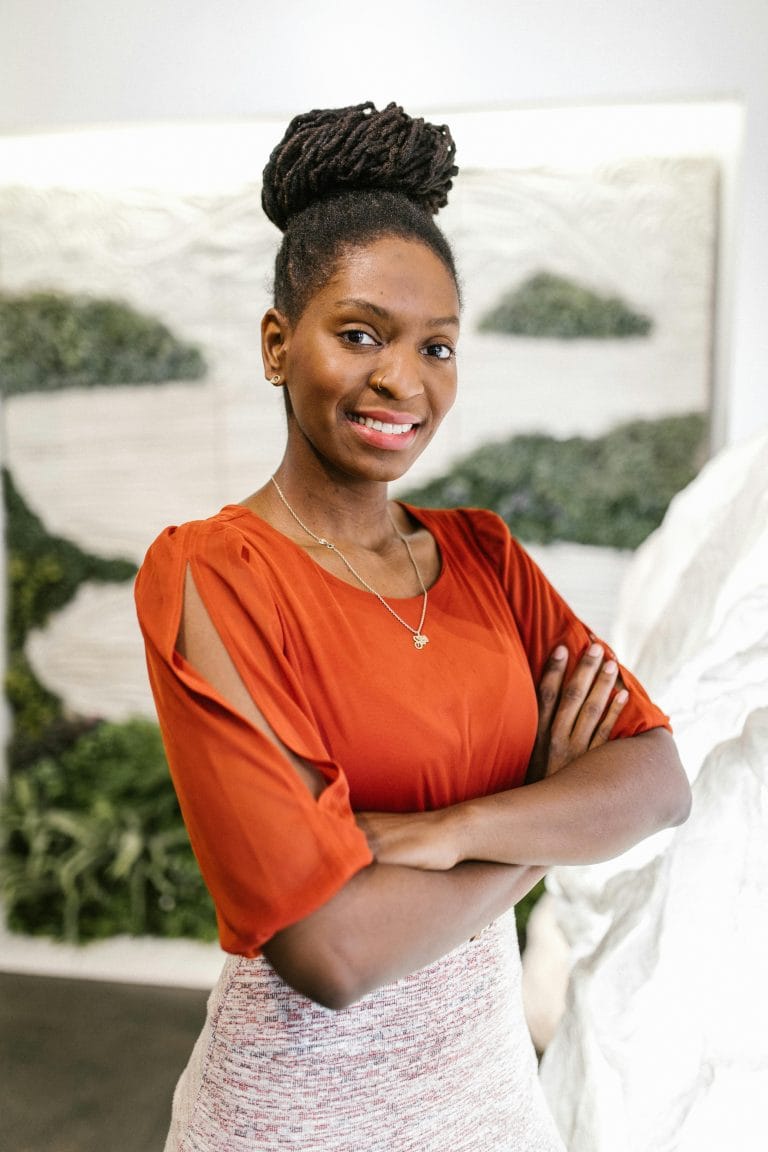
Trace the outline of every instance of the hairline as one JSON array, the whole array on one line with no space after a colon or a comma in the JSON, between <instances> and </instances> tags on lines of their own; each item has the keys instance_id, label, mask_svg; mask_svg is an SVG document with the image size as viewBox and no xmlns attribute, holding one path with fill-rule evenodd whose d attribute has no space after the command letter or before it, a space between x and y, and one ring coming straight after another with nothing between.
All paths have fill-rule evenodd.
<instances>
[{"instance_id":1,"label":"hairline","mask_svg":"<svg viewBox=\"0 0 768 1152\"><path fill-rule=\"evenodd\" d=\"M383 240L391 238L418 244L437 257L450 276L455 288L460 312L462 304L462 290L454 254L450 243L429 211L402 191L383 188L338 189L307 204L288 220L281 245L275 261L274 302L288 316L292 323L297 322L314 294L330 282L343 260L356 250L364 250ZM333 261L309 291L301 289L296 281L292 282L288 264L283 265L283 286L290 290L289 297L278 300L279 268L288 244L292 247L291 234L301 236L311 213L315 213L315 226L322 230L322 215L324 208L335 207L347 200L361 202L367 196L390 197L395 205L399 201L410 206L416 215L401 218L378 219L369 229L358 215L347 235L338 235L334 244ZM424 235L414 221L421 217L421 223L426 229ZM298 225L298 231L293 233L294 220Z\"/></svg>"}]
</instances>

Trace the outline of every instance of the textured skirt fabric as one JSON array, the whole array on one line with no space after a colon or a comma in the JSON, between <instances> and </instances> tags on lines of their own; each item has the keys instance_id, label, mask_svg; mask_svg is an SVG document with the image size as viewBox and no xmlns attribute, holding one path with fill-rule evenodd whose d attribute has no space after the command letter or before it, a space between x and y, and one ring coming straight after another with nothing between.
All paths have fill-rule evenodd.
<instances>
[{"instance_id":1,"label":"textured skirt fabric","mask_svg":"<svg viewBox=\"0 0 768 1152\"><path fill-rule=\"evenodd\" d=\"M471 940L431 965L394 984L383 987L339 1013L327 1010L289 988L262 958L229 957L209 1001L207 1021L174 1095L173 1120L164 1152L449 1152L566 1152L547 1110L538 1081L537 1063L522 1013L519 954L512 912Z\"/></svg>"}]
</instances>

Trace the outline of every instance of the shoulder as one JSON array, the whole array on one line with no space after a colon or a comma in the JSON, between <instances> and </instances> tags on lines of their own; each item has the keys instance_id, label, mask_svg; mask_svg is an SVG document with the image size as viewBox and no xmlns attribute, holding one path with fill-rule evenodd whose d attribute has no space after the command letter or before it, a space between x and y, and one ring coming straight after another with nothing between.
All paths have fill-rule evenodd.
<instances>
[{"instance_id":1,"label":"shoulder","mask_svg":"<svg viewBox=\"0 0 768 1152\"><path fill-rule=\"evenodd\" d=\"M214 553L232 543L231 532L227 517L220 513L209 518L165 527L150 545L139 570L137 581L137 591L141 589L150 581L162 578L170 580L192 560L202 555Z\"/></svg>"},{"instance_id":2,"label":"shoulder","mask_svg":"<svg viewBox=\"0 0 768 1152\"><path fill-rule=\"evenodd\" d=\"M495 567L506 566L509 562L510 556L525 552L510 533L508 526L497 513L481 508L430 509L408 506L412 514L441 540L465 546L481 553Z\"/></svg>"},{"instance_id":3,"label":"shoulder","mask_svg":"<svg viewBox=\"0 0 768 1152\"><path fill-rule=\"evenodd\" d=\"M550 610L550 600L558 595L527 550L511 533L507 523L496 513L482 508L462 508L439 510L412 508L413 513L435 536L441 546L451 550L454 557L460 563L472 557L475 563L480 563L502 586L514 613L521 616Z\"/></svg>"},{"instance_id":4,"label":"shoulder","mask_svg":"<svg viewBox=\"0 0 768 1152\"><path fill-rule=\"evenodd\" d=\"M442 533L448 535L460 535L469 532L475 534L486 531L500 535L510 535L507 526L498 514L483 508L460 507L444 509L436 508L418 507L405 502L404 506L417 519L430 528L434 527Z\"/></svg>"},{"instance_id":5,"label":"shoulder","mask_svg":"<svg viewBox=\"0 0 768 1152\"><path fill-rule=\"evenodd\" d=\"M249 560L251 549L258 546L265 526L245 508L235 505L229 505L211 517L168 526L160 533L147 550L139 575L145 577L150 573L165 571L171 573L189 563Z\"/></svg>"},{"instance_id":6,"label":"shoulder","mask_svg":"<svg viewBox=\"0 0 768 1152\"><path fill-rule=\"evenodd\" d=\"M137 575L134 593L140 622L146 631L152 620L169 622L178 620L184 597L185 576L189 568L198 587L229 597L243 587L246 576L248 584L256 589L259 569L258 555L266 547L262 538L267 527L245 509L232 504L213 516L166 527L150 545Z\"/></svg>"}]
</instances>

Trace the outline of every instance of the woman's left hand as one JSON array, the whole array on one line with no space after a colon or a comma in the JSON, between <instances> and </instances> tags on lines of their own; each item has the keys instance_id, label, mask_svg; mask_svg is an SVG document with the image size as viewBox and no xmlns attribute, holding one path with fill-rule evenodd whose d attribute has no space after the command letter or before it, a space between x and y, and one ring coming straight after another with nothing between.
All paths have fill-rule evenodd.
<instances>
[{"instance_id":1,"label":"woman's left hand","mask_svg":"<svg viewBox=\"0 0 768 1152\"><path fill-rule=\"evenodd\" d=\"M452 869L460 860L458 841L451 831L456 817L451 815L453 809L445 809L432 812L408 813L357 813L356 821L365 834L372 852L378 863L404 866L425 870L442 871Z\"/></svg>"},{"instance_id":2,"label":"woman's left hand","mask_svg":"<svg viewBox=\"0 0 768 1152\"><path fill-rule=\"evenodd\" d=\"M628 696L625 688L615 691L619 677L618 665L612 657L604 661L605 651L599 643L593 643L580 658L570 677L566 678L568 651L563 645L555 649L544 667L537 691L539 710L537 734L527 776L528 783L550 776L581 755L606 743Z\"/></svg>"}]
</instances>

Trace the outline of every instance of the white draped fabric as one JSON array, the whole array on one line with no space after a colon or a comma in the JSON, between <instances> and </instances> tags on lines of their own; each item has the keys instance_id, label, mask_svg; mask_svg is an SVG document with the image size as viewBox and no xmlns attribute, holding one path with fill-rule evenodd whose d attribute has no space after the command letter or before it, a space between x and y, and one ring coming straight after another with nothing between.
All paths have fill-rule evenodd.
<instances>
[{"instance_id":1,"label":"white draped fabric","mask_svg":"<svg viewBox=\"0 0 768 1152\"><path fill-rule=\"evenodd\" d=\"M570 1152L751 1152L768 1146L768 433L720 454L673 503L661 528L639 550L623 589L615 647L670 716L694 794L693 814L686 825L652 838L620 858L594 868L559 869L551 879L560 921L571 946L572 969L565 1014L542 1064L543 1086Z\"/></svg>"}]
</instances>

